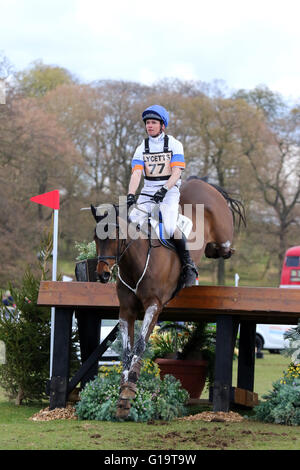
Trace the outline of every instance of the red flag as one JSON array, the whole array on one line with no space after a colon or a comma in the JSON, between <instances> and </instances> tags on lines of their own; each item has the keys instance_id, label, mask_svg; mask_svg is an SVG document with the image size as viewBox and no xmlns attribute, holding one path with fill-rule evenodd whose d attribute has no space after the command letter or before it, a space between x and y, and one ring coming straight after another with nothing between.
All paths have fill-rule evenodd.
<instances>
[{"instance_id":1,"label":"red flag","mask_svg":"<svg viewBox=\"0 0 300 470\"><path fill-rule=\"evenodd\" d=\"M59 209L59 190L55 190L39 195L30 198L30 201L49 207L53 209Z\"/></svg>"}]
</instances>

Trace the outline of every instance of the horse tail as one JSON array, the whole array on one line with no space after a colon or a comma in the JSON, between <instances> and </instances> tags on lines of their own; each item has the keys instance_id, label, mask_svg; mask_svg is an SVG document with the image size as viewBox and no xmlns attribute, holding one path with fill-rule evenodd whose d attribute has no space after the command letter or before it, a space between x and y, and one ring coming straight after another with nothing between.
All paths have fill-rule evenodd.
<instances>
[{"instance_id":1,"label":"horse tail","mask_svg":"<svg viewBox=\"0 0 300 470\"><path fill-rule=\"evenodd\" d=\"M192 179L198 179L205 182L216 189L224 198L227 202L232 213L234 224L236 221L236 216L238 216L238 230L242 222L246 228L246 221L245 208L243 203L239 200L230 196L228 192L223 188L216 184L208 182L208 176L201 177L195 176L191 176L186 180L188 181Z\"/></svg>"}]
</instances>

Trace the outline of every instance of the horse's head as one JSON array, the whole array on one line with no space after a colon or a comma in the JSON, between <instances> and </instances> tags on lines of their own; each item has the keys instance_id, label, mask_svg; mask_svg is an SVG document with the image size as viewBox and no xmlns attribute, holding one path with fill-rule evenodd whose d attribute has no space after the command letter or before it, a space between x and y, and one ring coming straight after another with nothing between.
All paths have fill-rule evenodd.
<instances>
[{"instance_id":1,"label":"horse's head","mask_svg":"<svg viewBox=\"0 0 300 470\"><path fill-rule=\"evenodd\" d=\"M113 210L109 207L108 211L104 206L104 214L98 214L96 208L91 204L91 210L94 218L97 224L95 231L94 239L96 244L97 257L98 261L96 269L96 273L99 281L103 283L107 283L111 276L112 269L118 260L119 254L119 228L117 220L117 212L115 206L111 206Z\"/></svg>"}]
</instances>

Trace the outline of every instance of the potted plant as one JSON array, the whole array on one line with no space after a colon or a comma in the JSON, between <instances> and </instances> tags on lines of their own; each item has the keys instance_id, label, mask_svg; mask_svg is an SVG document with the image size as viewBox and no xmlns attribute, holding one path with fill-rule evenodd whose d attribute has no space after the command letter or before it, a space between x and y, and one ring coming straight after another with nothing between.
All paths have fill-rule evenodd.
<instances>
[{"instance_id":1,"label":"potted plant","mask_svg":"<svg viewBox=\"0 0 300 470\"><path fill-rule=\"evenodd\" d=\"M75 242L75 247L78 252L76 259L75 274L77 281L86 282L96 282L97 280L95 273L96 272L97 260L96 246L94 241L88 243L86 242Z\"/></svg>"},{"instance_id":2,"label":"potted plant","mask_svg":"<svg viewBox=\"0 0 300 470\"><path fill-rule=\"evenodd\" d=\"M180 323L174 322L164 322L156 327L150 338L150 347L153 353L153 358L158 363L162 377L167 374L173 375L181 381L182 385L189 393L191 398L199 398L204 388L207 379L209 387L213 383L215 348L215 328L205 322Z\"/></svg>"}]
</instances>

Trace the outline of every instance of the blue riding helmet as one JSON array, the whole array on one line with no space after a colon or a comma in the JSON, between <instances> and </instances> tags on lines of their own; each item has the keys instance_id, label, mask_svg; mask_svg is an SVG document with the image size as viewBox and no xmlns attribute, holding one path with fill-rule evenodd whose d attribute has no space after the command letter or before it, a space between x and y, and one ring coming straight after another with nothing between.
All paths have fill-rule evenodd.
<instances>
[{"instance_id":1,"label":"blue riding helmet","mask_svg":"<svg viewBox=\"0 0 300 470\"><path fill-rule=\"evenodd\" d=\"M145 123L147 118L148 119L157 119L163 122L166 128L168 126L169 120L169 114L165 108L159 105L154 105L145 109L143 113L142 114L142 118Z\"/></svg>"}]
</instances>

